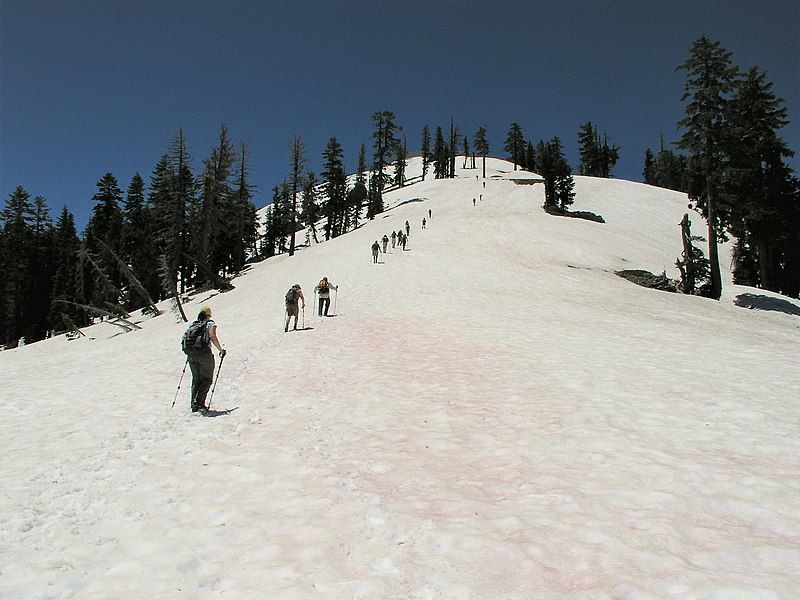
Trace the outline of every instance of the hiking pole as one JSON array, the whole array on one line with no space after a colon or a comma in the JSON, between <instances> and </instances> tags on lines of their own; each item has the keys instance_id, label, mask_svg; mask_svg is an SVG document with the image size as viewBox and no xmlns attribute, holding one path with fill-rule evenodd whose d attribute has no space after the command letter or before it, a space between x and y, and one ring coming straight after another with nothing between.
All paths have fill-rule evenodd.
<instances>
[{"instance_id":1,"label":"hiking pole","mask_svg":"<svg viewBox=\"0 0 800 600\"><path fill-rule=\"evenodd\" d=\"M336 308L338 297L338 288L336 288L335 291L334 310L333 312L334 316L338 313L336 313Z\"/></svg>"},{"instance_id":2,"label":"hiking pole","mask_svg":"<svg viewBox=\"0 0 800 600\"><path fill-rule=\"evenodd\" d=\"M180 380L179 379L179 384L171 407L174 407L182 382L184 376L188 365L188 355L185 363Z\"/></svg>"},{"instance_id":3,"label":"hiking pole","mask_svg":"<svg viewBox=\"0 0 800 600\"><path fill-rule=\"evenodd\" d=\"M211 408L211 403L213 399L214 392L218 381L222 365L226 354L222 354L220 358L220 363L217 371L209 400L207 406L209 411Z\"/></svg>"},{"instance_id":4,"label":"hiking pole","mask_svg":"<svg viewBox=\"0 0 800 600\"><path fill-rule=\"evenodd\" d=\"M317 293L318 292L314 291L314 303L312 306L312 310L316 312L317 311L318 311L317 297Z\"/></svg>"},{"instance_id":5,"label":"hiking pole","mask_svg":"<svg viewBox=\"0 0 800 600\"><path fill-rule=\"evenodd\" d=\"M303 304L302 309L302 328L305 329L304 309L305 307Z\"/></svg>"}]
</instances>

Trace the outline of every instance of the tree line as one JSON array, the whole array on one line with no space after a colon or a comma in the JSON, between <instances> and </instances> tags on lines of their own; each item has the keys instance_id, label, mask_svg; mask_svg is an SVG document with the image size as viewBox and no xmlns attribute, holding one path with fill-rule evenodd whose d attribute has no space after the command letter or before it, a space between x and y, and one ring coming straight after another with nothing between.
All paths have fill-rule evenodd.
<instances>
[{"instance_id":1,"label":"tree line","mask_svg":"<svg viewBox=\"0 0 800 600\"><path fill-rule=\"evenodd\" d=\"M97 183L92 214L82 236L78 236L73 215L64 207L53 225L46 202L19 187L10 194L0 215L0 258L6 273L0 296L3 319L0 344L13 347L23 336L28 342L88 325L93 317L121 317L138 308L156 312L157 302L170 298L180 310L180 295L191 289L230 289L230 280L250 261L296 250L296 232L306 230L310 241L329 240L359 227L363 219L373 219L384 210L383 195L388 190L407 185L408 142L392 111L373 113L370 151L361 143L356 174L348 177L344 164L344 149L336 137L330 138L322 154L323 164L319 176L307 168L307 153L299 135L289 142L289 176L272 188L272 200L261 223L257 220L247 144L233 144L225 124L200 170L196 171L181 128L151 173L149 184L136 172L124 193L113 173L106 173ZM777 132L788 123L783 99L776 97L764 73L755 67L744 73L730 64L730 53L703 37L693 44L690 58L678 68L688 73L683 100L687 100L686 117L677 124L684 132L677 145L686 155L665 147L662 135L658 154L645 150L644 182L687 192L694 206L708 218L711 297L722 294L716 243L734 237L734 282L760 287L796 297L800 291L800 184L785 159L794 155ZM514 167L538 173L544 180L546 211L564 211L574 202L574 182L561 139L527 141L518 122L510 125L503 148ZM477 157L483 158L482 175L490 149L486 126L480 126L470 139L451 117L449 126L423 127L420 140L423 181L432 167L434 179L455 178L458 155L463 155L462 169L477 169ZM621 149L588 121L578 129L579 174L611 178Z\"/></svg>"}]
</instances>

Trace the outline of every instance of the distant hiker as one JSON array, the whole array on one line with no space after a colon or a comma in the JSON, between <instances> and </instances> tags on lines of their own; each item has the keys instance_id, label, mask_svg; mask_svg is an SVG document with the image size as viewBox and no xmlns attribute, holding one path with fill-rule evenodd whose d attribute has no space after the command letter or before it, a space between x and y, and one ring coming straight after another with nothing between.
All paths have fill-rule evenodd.
<instances>
[{"instance_id":1,"label":"distant hiker","mask_svg":"<svg viewBox=\"0 0 800 600\"><path fill-rule=\"evenodd\" d=\"M485 183L486 183L484 180L483 185L484 190L485 188Z\"/></svg>"},{"instance_id":2,"label":"distant hiker","mask_svg":"<svg viewBox=\"0 0 800 600\"><path fill-rule=\"evenodd\" d=\"M482 195L481 193L479 200L482 201Z\"/></svg>"},{"instance_id":3,"label":"distant hiker","mask_svg":"<svg viewBox=\"0 0 800 600\"><path fill-rule=\"evenodd\" d=\"M401 242L402 248L405 252L406 248L407 241L407 237L406 235L401 233Z\"/></svg>"},{"instance_id":4,"label":"distant hiker","mask_svg":"<svg viewBox=\"0 0 800 600\"><path fill-rule=\"evenodd\" d=\"M432 218L432 212L430 208L428 211L428 218Z\"/></svg>"},{"instance_id":5,"label":"distant hiker","mask_svg":"<svg viewBox=\"0 0 800 600\"><path fill-rule=\"evenodd\" d=\"M327 277L323 277L319 284L315 287L314 291L319 294L318 316L323 316L323 307L324 309L324 316L328 316L328 311L330 304L330 289L338 290L338 286L329 283Z\"/></svg>"},{"instance_id":6,"label":"distant hiker","mask_svg":"<svg viewBox=\"0 0 800 600\"><path fill-rule=\"evenodd\" d=\"M377 263L378 261L378 256L380 249L380 247L378 241L376 240L372 246L373 263Z\"/></svg>"},{"instance_id":7,"label":"distant hiker","mask_svg":"<svg viewBox=\"0 0 800 600\"><path fill-rule=\"evenodd\" d=\"M397 237L397 233L394 231L392 231L391 238L392 247L394 250L395 246Z\"/></svg>"},{"instance_id":8,"label":"distant hiker","mask_svg":"<svg viewBox=\"0 0 800 600\"><path fill-rule=\"evenodd\" d=\"M473 206L476 206L476 200L477 199L473 198Z\"/></svg>"},{"instance_id":9,"label":"distant hiker","mask_svg":"<svg viewBox=\"0 0 800 600\"><path fill-rule=\"evenodd\" d=\"M389 240L389 237L385 234L382 239L383 251L384 255L387 251L387 248Z\"/></svg>"},{"instance_id":10,"label":"distant hiker","mask_svg":"<svg viewBox=\"0 0 800 600\"><path fill-rule=\"evenodd\" d=\"M426 220L424 217L422 220L422 228L423 230L426 229Z\"/></svg>"},{"instance_id":11,"label":"distant hiker","mask_svg":"<svg viewBox=\"0 0 800 600\"><path fill-rule=\"evenodd\" d=\"M410 226L408 221L406 220L405 224L406 234L407 235L411 234L410 233Z\"/></svg>"},{"instance_id":12,"label":"distant hiker","mask_svg":"<svg viewBox=\"0 0 800 600\"><path fill-rule=\"evenodd\" d=\"M191 400L191 413L207 414L208 410L205 401L213 380L215 361L211 348L211 343L219 350L221 359L226 355L226 351L222 346L217 336L217 326L211 318L212 312L209 307L203 307L197 316L197 320L192 323L183 335L182 348L187 355L187 359L192 373Z\"/></svg>"},{"instance_id":13,"label":"distant hiker","mask_svg":"<svg viewBox=\"0 0 800 600\"><path fill-rule=\"evenodd\" d=\"M292 316L294 319L294 325L293 330L297 330L297 326L299 313L299 303L302 299L302 307L305 308L305 299L299 284L295 284L290 288L285 297L286 307L286 315L285 332L288 332L289 324Z\"/></svg>"}]
</instances>

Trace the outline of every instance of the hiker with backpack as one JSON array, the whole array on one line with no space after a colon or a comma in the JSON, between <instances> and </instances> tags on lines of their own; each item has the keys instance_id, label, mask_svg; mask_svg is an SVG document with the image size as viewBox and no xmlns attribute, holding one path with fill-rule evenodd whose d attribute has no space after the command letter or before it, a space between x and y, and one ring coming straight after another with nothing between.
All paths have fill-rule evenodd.
<instances>
[{"instance_id":1,"label":"hiker with backpack","mask_svg":"<svg viewBox=\"0 0 800 600\"><path fill-rule=\"evenodd\" d=\"M426 220L423 216L422 223L422 228L423 230L426 229Z\"/></svg>"},{"instance_id":2,"label":"hiker with backpack","mask_svg":"<svg viewBox=\"0 0 800 600\"><path fill-rule=\"evenodd\" d=\"M192 375L191 398L191 412L205 415L208 411L205 401L213 380L215 361L211 348L212 343L220 353L221 360L225 357L226 351L222 346L217 335L217 326L211 318L212 313L210 307L203 307L197 316L197 320L192 323L183 335L182 348L187 355L187 361L190 367Z\"/></svg>"},{"instance_id":3,"label":"hiker with backpack","mask_svg":"<svg viewBox=\"0 0 800 600\"><path fill-rule=\"evenodd\" d=\"M286 307L286 315L285 332L288 332L290 321L293 316L295 318L293 330L297 330L298 319L299 315L299 303L302 299L302 308L304 309L305 305L305 301L300 284L295 284L290 288L285 297Z\"/></svg>"},{"instance_id":4,"label":"hiker with backpack","mask_svg":"<svg viewBox=\"0 0 800 600\"><path fill-rule=\"evenodd\" d=\"M371 248L372 249L373 261L374 263L378 263L378 256L380 251L380 247L378 242L376 239L375 241Z\"/></svg>"},{"instance_id":5,"label":"hiker with backpack","mask_svg":"<svg viewBox=\"0 0 800 600\"><path fill-rule=\"evenodd\" d=\"M315 287L314 291L319 294L318 316L323 316L323 306L324 308L324 316L328 317L328 312L330 304L330 289L332 288L338 291L338 287L328 282L327 277L323 277L319 284Z\"/></svg>"},{"instance_id":6,"label":"hiker with backpack","mask_svg":"<svg viewBox=\"0 0 800 600\"><path fill-rule=\"evenodd\" d=\"M384 235L381 241L382 241L383 247L383 251L384 255L387 251L387 248L389 240L388 236L386 235Z\"/></svg>"},{"instance_id":7,"label":"hiker with backpack","mask_svg":"<svg viewBox=\"0 0 800 600\"><path fill-rule=\"evenodd\" d=\"M405 225L406 232L406 236L410 235L410 226L408 220L406 220Z\"/></svg>"},{"instance_id":8,"label":"hiker with backpack","mask_svg":"<svg viewBox=\"0 0 800 600\"><path fill-rule=\"evenodd\" d=\"M393 231L392 230L391 238L392 246L393 250L395 247L397 236L397 232Z\"/></svg>"},{"instance_id":9,"label":"hiker with backpack","mask_svg":"<svg viewBox=\"0 0 800 600\"><path fill-rule=\"evenodd\" d=\"M406 250L407 239L407 235L401 232L400 235L400 242L404 251Z\"/></svg>"}]
</instances>

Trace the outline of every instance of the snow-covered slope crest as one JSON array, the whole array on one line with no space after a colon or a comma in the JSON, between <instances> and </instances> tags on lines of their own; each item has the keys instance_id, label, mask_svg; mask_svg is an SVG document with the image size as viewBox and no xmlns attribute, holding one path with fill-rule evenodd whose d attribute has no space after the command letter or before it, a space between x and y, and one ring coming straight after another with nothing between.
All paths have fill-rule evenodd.
<instances>
[{"instance_id":1,"label":"snow-covered slope crest","mask_svg":"<svg viewBox=\"0 0 800 600\"><path fill-rule=\"evenodd\" d=\"M723 302L646 290L614 276L615 268L642 268L673 273L686 197L631 182L577 178L576 209L602 213L606 224L547 216L542 210L542 185L517 185L512 165L490 158L485 186L478 170L461 170L457 179L419 182L387 194L387 212L345 236L252 266L228 294L198 296L188 310L211 304L228 354L214 396L214 407L237 409L215 419L188 415L188 375L171 409L184 362L178 343L184 325L167 315L142 322L143 330L114 337L105 324L89 328L85 340L56 339L0 354L4 409L0 432L5 452L0 468L0 596L5 597L379 598L790 598L798 588L798 413L800 317L785 311L749 311L734 304L737 295L763 293L727 285ZM283 293L297 281L306 291L305 330L283 334ZM339 286L335 318L313 317L313 286L323 275ZM373 265L371 243L407 222L412 229L408 251L391 250Z\"/></svg>"}]
</instances>

